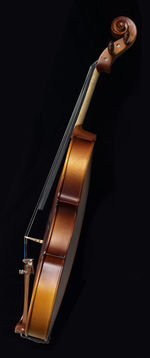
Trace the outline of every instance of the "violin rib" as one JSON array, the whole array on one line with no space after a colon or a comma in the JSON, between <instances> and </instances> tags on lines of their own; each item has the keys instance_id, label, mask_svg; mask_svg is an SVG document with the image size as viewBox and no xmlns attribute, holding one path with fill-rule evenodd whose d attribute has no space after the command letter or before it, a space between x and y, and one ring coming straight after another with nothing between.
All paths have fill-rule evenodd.
<instances>
[{"instance_id":1,"label":"violin rib","mask_svg":"<svg viewBox=\"0 0 150 358\"><path fill-rule=\"evenodd\" d=\"M65 291L76 251L82 224L87 197L90 174L91 159L96 136L92 134L76 128L75 135L72 136L69 151L69 155L65 163L57 190L57 197L55 200L55 213L53 217L52 226L47 242L45 251L43 252L42 263L39 268L38 278L36 280L31 300L26 328L25 335L38 338L47 341L49 337L52 328Z\"/></svg>"}]
</instances>

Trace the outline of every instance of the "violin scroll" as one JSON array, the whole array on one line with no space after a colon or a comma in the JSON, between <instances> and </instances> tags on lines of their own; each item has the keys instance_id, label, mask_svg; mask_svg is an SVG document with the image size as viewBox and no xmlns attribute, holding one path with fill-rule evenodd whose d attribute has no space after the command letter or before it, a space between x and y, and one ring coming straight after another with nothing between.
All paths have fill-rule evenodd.
<instances>
[{"instance_id":1,"label":"violin scroll","mask_svg":"<svg viewBox=\"0 0 150 358\"><path fill-rule=\"evenodd\" d=\"M119 38L123 36L128 32L129 32L129 22L128 20L132 21L131 20L125 17L121 16L122 17L115 18L112 22L111 27L111 31L113 36L118 39Z\"/></svg>"},{"instance_id":2,"label":"violin scroll","mask_svg":"<svg viewBox=\"0 0 150 358\"><path fill-rule=\"evenodd\" d=\"M98 72L105 72L110 73L111 68L112 64L117 57L118 57L129 48L131 47L135 40L137 35L137 29L135 24L130 18L123 16L121 16L116 18L112 21L111 28L112 35L118 40L116 41L110 41L107 48L103 51L98 60L97 64L97 68Z\"/></svg>"}]
</instances>

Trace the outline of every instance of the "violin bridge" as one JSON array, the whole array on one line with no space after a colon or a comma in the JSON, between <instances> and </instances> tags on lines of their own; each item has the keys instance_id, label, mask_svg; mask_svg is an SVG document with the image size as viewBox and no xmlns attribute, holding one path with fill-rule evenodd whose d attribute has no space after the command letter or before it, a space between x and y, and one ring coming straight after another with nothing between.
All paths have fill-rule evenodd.
<instances>
[{"instance_id":1,"label":"violin bridge","mask_svg":"<svg viewBox=\"0 0 150 358\"><path fill-rule=\"evenodd\" d=\"M42 244L43 242L44 241L36 238L25 236L25 239L29 240Z\"/></svg>"}]
</instances>

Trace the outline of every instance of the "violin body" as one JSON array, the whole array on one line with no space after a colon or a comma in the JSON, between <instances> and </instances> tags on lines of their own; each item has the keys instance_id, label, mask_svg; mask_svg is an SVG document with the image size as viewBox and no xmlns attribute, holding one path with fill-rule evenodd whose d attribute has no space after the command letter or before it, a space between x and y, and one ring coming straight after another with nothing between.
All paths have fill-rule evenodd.
<instances>
[{"instance_id":1,"label":"violin body","mask_svg":"<svg viewBox=\"0 0 150 358\"><path fill-rule=\"evenodd\" d=\"M80 234L85 208L88 190L90 176L91 162L94 145L96 139L96 135L83 130L81 126L76 126L72 135L65 162L58 184L50 215L48 221L44 237L44 241L40 256L31 299L26 327L23 327L21 321L16 327L16 331L43 341L48 341L55 319L63 297L71 270Z\"/></svg>"}]
</instances>

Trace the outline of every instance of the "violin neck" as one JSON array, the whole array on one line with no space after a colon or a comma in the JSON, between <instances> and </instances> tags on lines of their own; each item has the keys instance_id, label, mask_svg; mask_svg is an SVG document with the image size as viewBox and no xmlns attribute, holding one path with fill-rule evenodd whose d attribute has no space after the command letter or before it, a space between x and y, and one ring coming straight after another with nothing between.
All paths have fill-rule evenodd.
<instances>
[{"instance_id":1,"label":"violin neck","mask_svg":"<svg viewBox=\"0 0 150 358\"><path fill-rule=\"evenodd\" d=\"M81 125L82 127L88 108L92 98L98 79L100 74L97 69L96 66L95 68L92 75L87 91L82 104L80 111L75 124L75 127L79 125Z\"/></svg>"}]
</instances>

